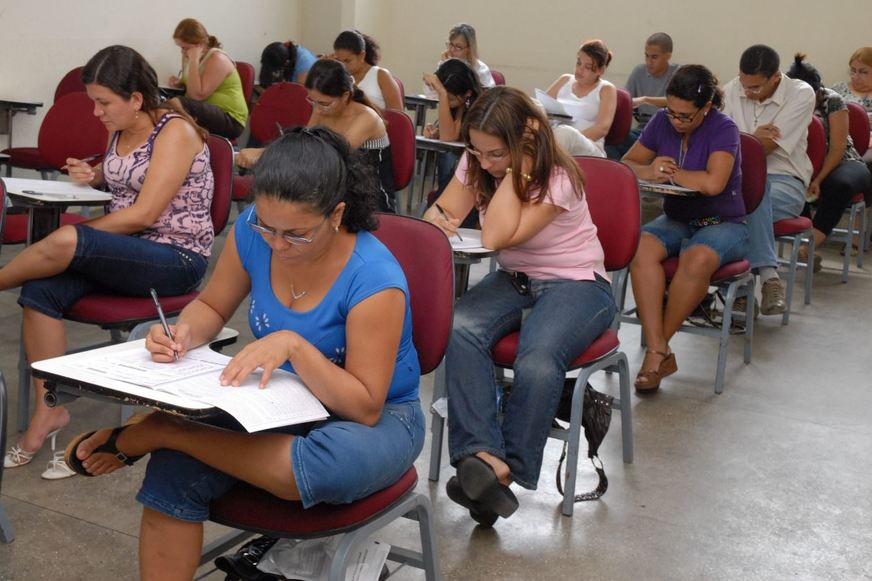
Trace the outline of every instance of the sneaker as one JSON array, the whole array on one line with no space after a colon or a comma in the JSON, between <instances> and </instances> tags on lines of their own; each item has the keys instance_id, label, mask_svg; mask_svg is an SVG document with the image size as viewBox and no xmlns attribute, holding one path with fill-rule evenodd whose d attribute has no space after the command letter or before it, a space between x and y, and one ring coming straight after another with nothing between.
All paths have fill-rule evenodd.
<instances>
[{"instance_id":1,"label":"sneaker","mask_svg":"<svg viewBox=\"0 0 872 581\"><path fill-rule=\"evenodd\" d=\"M739 297L735 299L732 310L733 314L734 322L736 315L740 315L743 319L746 311L746 297ZM759 317L760 313L760 307L755 297L754 306L754 313L753 315L755 320Z\"/></svg>"},{"instance_id":2,"label":"sneaker","mask_svg":"<svg viewBox=\"0 0 872 581\"><path fill-rule=\"evenodd\" d=\"M787 308L785 298L785 293L784 284L779 278L772 278L763 282L762 289L762 303L760 309L761 314L766 315L775 315L784 313Z\"/></svg>"},{"instance_id":3,"label":"sneaker","mask_svg":"<svg viewBox=\"0 0 872 581\"><path fill-rule=\"evenodd\" d=\"M76 475L76 473L66 464L64 456L66 452L62 450L60 451L54 452L52 460L49 461L46 469L40 476L44 479L51 480L56 480L68 478Z\"/></svg>"}]
</instances>

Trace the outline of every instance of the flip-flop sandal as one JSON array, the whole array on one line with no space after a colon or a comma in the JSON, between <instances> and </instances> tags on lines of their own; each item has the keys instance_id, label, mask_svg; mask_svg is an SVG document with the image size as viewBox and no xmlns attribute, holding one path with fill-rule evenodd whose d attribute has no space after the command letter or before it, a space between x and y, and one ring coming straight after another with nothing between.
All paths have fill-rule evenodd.
<instances>
[{"instance_id":1,"label":"flip-flop sandal","mask_svg":"<svg viewBox=\"0 0 872 581\"><path fill-rule=\"evenodd\" d=\"M449 498L456 503L468 509L471 517L481 526L487 528L491 528L500 516L498 514L480 503L468 497L462 488L459 481L456 476L452 476L448 481L446 485L446 491Z\"/></svg>"},{"instance_id":2,"label":"flip-flop sandal","mask_svg":"<svg viewBox=\"0 0 872 581\"><path fill-rule=\"evenodd\" d=\"M140 422L145 416L137 415L132 417L122 426L117 427L112 430L107 441L94 450L91 454L102 453L107 453L112 455L118 460L127 466L131 466L144 456L128 456L117 449L116 442L122 431L128 427ZM82 460L78 458L77 453L78 447L80 443L94 434L96 430L80 434L71 440L66 447L64 455L64 460L71 470L83 476L94 477L83 465Z\"/></svg>"},{"instance_id":3,"label":"flip-flop sandal","mask_svg":"<svg viewBox=\"0 0 872 581\"><path fill-rule=\"evenodd\" d=\"M457 469L457 477L463 491L469 498L479 503L482 507L490 510L504 518L511 516L519 507L519 502L510 488L499 483L495 473L489 464L476 456L467 456L458 462Z\"/></svg>"}]
</instances>

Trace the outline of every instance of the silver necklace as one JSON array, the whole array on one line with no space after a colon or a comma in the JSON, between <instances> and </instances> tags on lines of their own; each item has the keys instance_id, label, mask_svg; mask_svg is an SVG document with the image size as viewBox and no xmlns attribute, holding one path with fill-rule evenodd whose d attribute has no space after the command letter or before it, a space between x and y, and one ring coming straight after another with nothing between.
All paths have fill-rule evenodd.
<instances>
[{"instance_id":1,"label":"silver necklace","mask_svg":"<svg viewBox=\"0 0 872 581\"><path fill-rule=\"evenodd\" d=\"M304 297L305 297L308 293L307 289L298 294L295 292L295 288L293 284L291 286L292 303L293 302L300 299Z\"/></svg>"}]
</instances>

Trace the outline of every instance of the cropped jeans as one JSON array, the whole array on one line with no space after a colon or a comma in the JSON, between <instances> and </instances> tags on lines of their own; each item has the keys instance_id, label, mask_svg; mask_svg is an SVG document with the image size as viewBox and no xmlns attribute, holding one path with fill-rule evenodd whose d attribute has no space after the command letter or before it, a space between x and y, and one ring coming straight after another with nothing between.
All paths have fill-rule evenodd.
<instances>
[{"instance_id":1,"label":"cropped jeans","mask_svg":"<svg viewBox=\"0 0 872 581\"><path fill-rule=\"evenodd\" d=\"M487 452L505 461L510 469L512 480L524 488L536 489L541 467L544 447L560 398L568 364L594 341L612 322L616 309L609 283L603 278L587 281L530 279L530 293L522 296L513 286L511 276L502 270L488 275L459 300L455 310L454 325L446 356L450 461L454 465L463 458L481 451ZM493 345L504 336L520 329L520 341L514 367L514 382L500 422L496 378L491 352Z\"/></svg>"}]
</instances>

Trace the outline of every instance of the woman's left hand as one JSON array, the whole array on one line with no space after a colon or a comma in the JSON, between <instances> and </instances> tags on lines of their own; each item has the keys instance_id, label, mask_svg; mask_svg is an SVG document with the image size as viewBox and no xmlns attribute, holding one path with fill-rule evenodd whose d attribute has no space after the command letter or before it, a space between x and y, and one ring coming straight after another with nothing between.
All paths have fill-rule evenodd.
<instances>
[{"instance_id":1,"label":"woman's left hand","mask_svg":"<svg viewBox=\"0 0 872 581\"><path fill-rule=\"evenodd\" d=\"M185 55L189 62L199 63L200 59L203 54L203 47L199 45L194 45L186 49Z\"/></svg>"},{"instance_id":2,"label":"woman's left hand","mask_svg":"<svg viewBox=\"0 0 872 581\"><path fill-rule=\"evenodd\" d=\"M274 370L289 360L294 342L299 340L299 335L291 331L278 331L265 336L258 340L245 346L226 366L220 377L221 385L238 387L252 373L259 368L264 369L258 387L265 388Z\"/></svg>"},{"instance_id":3,"label":"woman's left hand","mask_svg":"<svg viewBox=\"0 0 872 581\"><path fill-rule=\"evenodd\" d=\"M820 196L820 182L814 179L809 185L807 190L806 197L806 202L813 202L817 200Z\"/></svg>"},{"instance_id":4,"label":"woman's left hand","mask_svg":"<svg viewBox=\"0 0 872 581\"><path fill-rule=\"evenodd\" d=\"M440 97L444 97L447 93L446 89L436 74L423 74L423 82L439 95Z\"/></svg>"}]
</instances>

